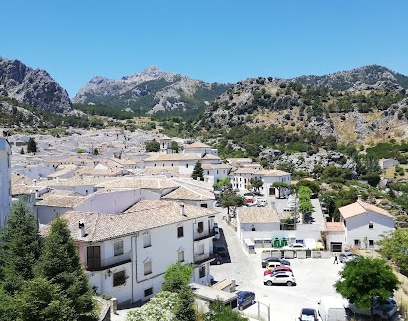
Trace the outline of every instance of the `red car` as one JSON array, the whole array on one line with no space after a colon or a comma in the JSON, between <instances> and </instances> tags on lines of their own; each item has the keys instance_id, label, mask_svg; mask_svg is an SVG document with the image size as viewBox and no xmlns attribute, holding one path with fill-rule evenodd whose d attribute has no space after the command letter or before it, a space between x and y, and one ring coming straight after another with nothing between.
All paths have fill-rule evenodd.
<instances>
[{"instance_id":1,"label":"red car","mask_svg":"<svg viewBox=\"0 0 408 321\"><path fill-rule=\"evenodd\" d=\"M291 272L293 273L292 269L289 267L291 266L281 265L276 267L272 270L270 270L266 269L264 272L264 276L269 274L273 274L280 271L284 271Z\"/></svg>"}]
</instances>

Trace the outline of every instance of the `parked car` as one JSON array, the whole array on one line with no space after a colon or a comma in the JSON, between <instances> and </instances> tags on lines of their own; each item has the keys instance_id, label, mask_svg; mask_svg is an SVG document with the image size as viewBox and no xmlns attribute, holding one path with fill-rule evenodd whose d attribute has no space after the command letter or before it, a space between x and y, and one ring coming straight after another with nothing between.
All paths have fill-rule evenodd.
<instances>
[{"instance_id":1,"label":"parked car","mask_svg":"<svg viewBox=\"0 0 408 321\"><path fill-rule=\"evenodd\" d=\"M275 269L277 267L282 265L280 261L270 261L272 262L268 262L266 266L266 269L271 270L271 271Z\"/></svg>"},{"instance_id":2,"label":"parked car","mask_svg":"<svg viewBox=\"0 0 408 321\"><path fill-rule=\"evenodd\" d=\"M280 262L282 266L283 265L287 265L290 266L290 262L288 260L282 259L278 257L269 257L262 259L262 260L261 264L262 268L266 268L267 264L270 262Z\"/></svg>"},{"instance_id":3,"label":"parked car","mask_svg":"<svg viewBox=\"0 0 408 321\"><path fill-rule=\"evenodd\" d=\"M302 308L300 312L300 315L298 319L300 321L317 321L319 320L316 309L311 308Z\"/></svg>"},{"instance_id":4,"label":"parked car","mask_svg":"<svg viewBox=\"0 0 408 321\"><path fill-rule=\"evenodd\" d=\"M218 199L215 203L215 204L216 207L220 207L221 205L221 203Z\"/></svg>"},{"instance_id":5,"label":"parked car","mask_svg":"<svg viewBox=\"0 0 408 321\"><path fill-rule=\"evenodd\" d=\"M223 261L222 257L218 254L216 254L218 253L214 254L214 260L210 262L210 264L215 265L219 265L223 263Z\"/></svg>"},{"instance_id":6,"label":"parked car","mask_svg":"<svg viewBox=\"0 0 408 321\"><path fill-rule=\"evenodd\" d=\"M214 255L215 254L217 254L221 256L221 257L225 257L227 254L227 250L225 246L223 245L215 245L213 248Z\"/></svg>"},{"instance_id":7,"label":"parked car","mask_svg":"<svg viewBox=\"0 0 408 321\"><path fill-rule=\"evenodd\" d=\"M255 293L250 291L238 291L236 293L238 297L238 309L241 310L250 305L254 304L255 300Z\"/></svg>"},{"instance_id":8,"label":"parked car","mask_svg":"<svg viewBox=\"0 0 408 321\"><path fill-rule=\"evenodd\" d=\"M338 259L340 263L344 263L352 260L356 258L357 256L358 258L358 255L353 253L341 253L338 257Z\"/></svg>"},{"instance_id":9,"label":"parked car","mask_svg":"<svg viewBox=\"0 0 408 321\"><path fill-rule=\"evenodd\" d=\"M282 247L282 250L291 250L295 251L302 250L309 250L309 248L303 244L299 243L292 243L294 244L290 244L286 246Z\"/></svg>"},{"instance_id":10,"label":"parked car","mask_svg":"<svg viewBox=\"0 0 408 321\"><path fill-rule=\"evenodd\" d=\"M387 299L393 301L387 301L383 303L377 302L379 301L374 301L373 308L373 320L388 320L397 312L398 308L396 302L395 304L391 303L396 301L391 298ZM371 308L363 309L365 308L360 308L349 302L345 301L344 307L346 311L347 315L352 315L356 314L360 315L371 316Z\"/></svg>"},{"instance_id":11,"label":"parked car","mask_svg":"<svg viewBox=\"0 0 408 321\"><path fill-rule=\"evenodd\" d=\"M217 226L215 227L214 228L214 239L219 240L220 238L220 230L218 226Z\"/></svg>"},{"instance_id":12,"label":"parked car","mask_svg":"<svg viewBox=\"0 0 408 321\"><path fill-rule=\"evenodd\" d=\"M263 198L258 198L257 201L257 206L261 206L263 207L267 205L267 200Z\"/></svg>"},{"instance_id":13,"label":"parked car","mask_svg":"<svg viewBox=\"0 0 408 321\"><path fill-rule=\"evenodd\" d=\"M291 272L293 275L293 273L292 269L288 266L280 265L282 266L278 266L271 270L272 269L266 269L264 272L264 276L270 274L280 273L285 272Z\"/></svg>"},{"instance_id":14,"label":"parked car","mask_svg":"<svg viewBox=\"0 0 408 321\"><path fill-rule=\"evenodd\" d=\"M290 286L295 285L296 285L296 281L295 278L291 272L286 271L284 272L267 275L263 277L263 281L264 285L268 285L269 286L277 284Z\"/></svg>"}]
</instances>

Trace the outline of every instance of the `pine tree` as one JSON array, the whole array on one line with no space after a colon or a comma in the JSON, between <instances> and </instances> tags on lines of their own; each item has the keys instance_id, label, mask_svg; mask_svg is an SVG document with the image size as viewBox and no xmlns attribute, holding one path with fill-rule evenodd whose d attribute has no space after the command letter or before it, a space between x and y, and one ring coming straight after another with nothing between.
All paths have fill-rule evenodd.
<instances>
[{"instance_id":1,"label":"pine tree","mask_svg":"<svg viewBox=\"0 0 408 321\"><path fill-rule=\"evenodd\" d=\"M193 172L191 176L194 180L197 180L198 177L202 182L204 179L203 174L203 170L200 161L197 161L197 162L193 170Z\"/></svg>"},{"instance_id":2,"label":"pine tree","mask_svg":"<svg viewBox=\"0 0 408 321\"><path fill-rule=\"evenodd\" d=\"M35 141L34 138L30 137L28 142L27 145L27 153L33 153L37 152L37 146Z\"/></svg>"},{"instance_id":3,"label":"pine tree","mask_svg":"<svg viewBox=\"0 0 408 321\"><path fill-rule=\"evenodd\" d=\"M67 222L58 216L51 224L50 230L45 240L45 247L36 270L39 276L42 276L54 284L58 284L66 295L68 299L72 301L74 310L78 317L93 310L92 294L93 294L91 285L81 266L77 250L71 237Z\"/></svg>"},{"instance_id":4,"label":"pine tree","mask_svg":"<svg viewBox=\"0 0 408 321\"><path fill-rule=\"evenodd\" d=\"M34 278L34 266L37 262L41 254L42 244L42 240L38 232L37 223L32 212L25 203L19 202L12 207L8 218L8 224L4 226L0 234L0 279L1 285L5 291L12 295L16 291L20 289L24 281Z\"/></svg>"}]
</instances>

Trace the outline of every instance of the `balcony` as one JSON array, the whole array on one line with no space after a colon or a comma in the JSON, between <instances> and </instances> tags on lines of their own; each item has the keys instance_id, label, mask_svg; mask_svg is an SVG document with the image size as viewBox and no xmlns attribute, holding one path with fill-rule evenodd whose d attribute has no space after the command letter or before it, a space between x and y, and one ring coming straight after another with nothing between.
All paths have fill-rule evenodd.
<instances>
[{"instance_id":1,"label":"balcony","mask_svg":"<svg viewBox=\"0 0 408 321\"><path fill-rule=\"evenodd\" d=\"M200 241L207 238L211 238L214 237L215 234L213 229L211 229L211 231L206 230L200 233L198 232L200 231L196 230L194 232L194 241Z\"/></svg>"},{"instance_id":2,"label":"balcony","mask_svg":"<svg viewBox=\"0 0 408 321\"><path fill-rule=\"evenodd\" d=\"M89 271L99 271L108 269L117 266L130 262L131 262L131 252L128 252L121 255L119 255L105 259L88 258L87 260L87 264L86 269Z\"/></svg>"},{"instance_id":3,"label":"balcony","mask_svg":"<svg viewBox=\"0 0 408 321\"><path fill-rule=\"evenodd\" d=\"M214 259L214 254L210 253L204 253L202 254L195 254L194 257L194 264L197 265L201 265L203 263L211 260Z\"/></svg>"}]
</instances>

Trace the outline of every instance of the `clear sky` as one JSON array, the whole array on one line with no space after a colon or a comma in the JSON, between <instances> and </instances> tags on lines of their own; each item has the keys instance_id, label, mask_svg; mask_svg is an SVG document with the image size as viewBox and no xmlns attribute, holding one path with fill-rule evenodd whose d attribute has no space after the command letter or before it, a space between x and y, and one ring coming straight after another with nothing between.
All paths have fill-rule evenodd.
<instances>
[{"instance_id":1,"label":"clear sky","mask_svg":"<svg viewBox=\"0 0 408 321\"><path fill-rule=\"evenodd\" d=\"M333 0L176 0L128 0L106 1L70 0L66 1L46 0L4 0L0 6L0 56L11 60L17 59L32 68L44 69L68 92L71 99L93 76L102 76L111 79L115 79L141 72L153 64L165 72L174 72L207 82L232 83L251 77L269 77L290 78L303 75L323 75L373 64L381 65L394 71L408 76L408 0L337 1Z\"/></svg>"}]
</instances>

